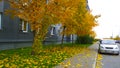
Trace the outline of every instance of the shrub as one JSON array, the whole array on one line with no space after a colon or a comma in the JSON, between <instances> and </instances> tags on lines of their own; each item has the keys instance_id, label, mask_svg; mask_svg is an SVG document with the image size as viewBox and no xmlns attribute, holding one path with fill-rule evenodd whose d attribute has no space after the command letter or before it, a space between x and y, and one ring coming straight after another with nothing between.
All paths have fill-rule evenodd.
<instances>
[{"instance_id":1,"label":"shrub","mask_svg":"<svg viewBox=\"0 0 120 68\"><path fill-rule=\"evenodd\" d=\"M94 40L94 38L88 35L84 35L86 36L78 36L76 42L78 44L92 44Z\"/></svg>"}]
</instances>

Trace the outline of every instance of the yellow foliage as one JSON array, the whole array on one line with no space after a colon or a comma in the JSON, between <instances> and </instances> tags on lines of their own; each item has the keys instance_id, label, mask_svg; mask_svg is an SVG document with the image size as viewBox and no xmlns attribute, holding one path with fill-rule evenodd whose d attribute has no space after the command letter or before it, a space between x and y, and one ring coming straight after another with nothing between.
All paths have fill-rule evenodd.
<instances>
[{"instance_id":1,"label":"yellow foliage","mask_svg":"<svg viewBox=\"0 0 120 68\"><path fill-rule=\"evenodd\" d=\"M87 4L86 0L48 0L48 4L46 1L47 0L7 0L10 4L10 8L12 8L6 11L6 12L18 17L26 21L28 21L31 27L31 28L35 35L34 38L33 51L33 55L35 51L37 55L40 51L42 48L42 41L44 40L50 26L50 25L55 24L61 23L63 28L65 25L66 27L65 32L62 32L67 35L73 34L82 35L89 34L93 34L95 35L93 31L92 32L92 28L96 26L95 17L86 9Z\"/></svg>"}]
</instances>

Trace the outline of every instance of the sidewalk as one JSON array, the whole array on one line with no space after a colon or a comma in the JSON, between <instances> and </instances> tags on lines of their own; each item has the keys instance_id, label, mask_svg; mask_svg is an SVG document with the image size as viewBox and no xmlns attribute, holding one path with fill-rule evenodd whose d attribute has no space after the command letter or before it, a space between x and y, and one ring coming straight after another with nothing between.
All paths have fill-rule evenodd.
<instances>
[{"instance_id":1,"label":"sidewalk","mask_svg":"<svg viewBox=\"0 0 120 68\"><path fill-rule=\"evenodd\" d=\"M97 50L98 46L96 42L95 44L94 44L87 49L90 51L83 53L85 54L80 54L70 58L64 61L59 65L54 67L55 68L95 68L96 64Z\"/></svg>"}]
</instances>

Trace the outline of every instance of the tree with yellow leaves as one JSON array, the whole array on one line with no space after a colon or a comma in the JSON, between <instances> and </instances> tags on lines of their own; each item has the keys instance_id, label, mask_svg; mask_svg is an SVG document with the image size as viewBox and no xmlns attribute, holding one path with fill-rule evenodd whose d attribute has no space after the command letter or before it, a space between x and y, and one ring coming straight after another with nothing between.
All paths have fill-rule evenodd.
<instances>
[{"instance_id":1,"label":"tree with yellow leaves","mask_svg":"<svg viewBox=\"0 0 120 68\"><path fill-rule=\"evenodd\" d=\"M79 3L76 5L75 6L73 9L75 9L71 12L74 12L72 14L65 17L64 18L62 22L62 24L64 31L63 29L63 34L68 35L68 36L72 34L77 34L75 35L82 36L89 35L93 37L95 37L96 34L95 33L93 30L93 27L97 26L98 24L96 20L96 18L101 17L98 15L94 16L92 15L90 10L88 9L87 8L87 4L86 0L79 0ZM68 11L66 14L69 13Z\"/></svg>"},{"instance_id":2,"label":"tree with yellow leaves","mask_svg":"<svg viewBox=\"0 0 120 68\"><path fill-rule=\"evenodd\" d=\"M5 12L10 13L15 16L26 21L28 21L34 33L34 41L32 46L33 50L32 49L32 54L39 54L41 52L42 48L42 41L44 40L50 26L50 25L55 24L61 23L62 25L62 27L66 27L64 32L64 29L62 33L63 34L69 35L72 34L85 34L91 32L91 28L95 26L97 24L93 22L94 20L94 16L91 15L86 9L86 0L7 0L5 1L9 2L10 6L11 9L10 9Z\"/></svg>"},{"instance_id":3,"label":"tree with yellow leaves","mask_svg":"<svg viewBox=\"0 0 120 68\"><path fill-rule=\"evenodd\" d=\"M84 1L80 2L80 5L79 3L78 8L75 14L75 16L74 16L77 23L76 34L80 36L85 35L95 34L94 33L93 29L92 31L93 27L94 27L98 25L97 21L96 20L97 17L98 19L99 15L93 16L90 11L90 10L85 7L87 7L86 0L82 0Z\"/></svg>"}]
</instances>

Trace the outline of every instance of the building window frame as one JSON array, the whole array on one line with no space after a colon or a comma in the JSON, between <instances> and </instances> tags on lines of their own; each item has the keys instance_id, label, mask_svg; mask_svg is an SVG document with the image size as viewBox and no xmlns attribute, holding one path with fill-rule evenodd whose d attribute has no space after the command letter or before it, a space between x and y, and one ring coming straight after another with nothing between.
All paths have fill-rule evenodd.
<instances>
[{"instance_id":1,"label":"building window frame","mask_svg":"<svg viewBox=\"0 0 120 68\"><path fill-rule=\"evenodd\" d=\"M56 25L51 25L50 35L55 35L56 33L56 27L55 29Z\"/></svg>"},{"instance_id":2,"label":"building window frame","mask_svg":"<svg viewBox=\"0 0 120 68\"><path fill-rule=\"evenodd\" d=\"M57 28L53 27L52 26L50 35L55 35L55 31L56 29Z\"/></svg>"},{"instance_id":3,"label":"building window frame","mask_svg":"<svg viewBox=\"0 0 120 68\"><path fill-rule=\"evenodd\" d=\"M0 13L0 31L2 28L2 13Z\"/></svg>"},{"instance_id":4,"label":"building window frame","mask_svg":"<svg viewBox=\"0 0 120 68\"><path fill-rule=\"evenodd\" d=\"M27 21L22 20L22 28L21 28L23 32L28 32L28 26L29 26Z\"/></svg>"}]
</instances>

